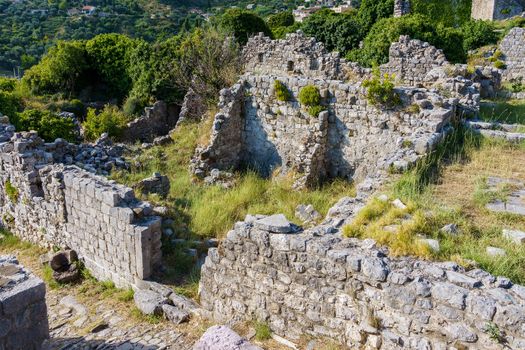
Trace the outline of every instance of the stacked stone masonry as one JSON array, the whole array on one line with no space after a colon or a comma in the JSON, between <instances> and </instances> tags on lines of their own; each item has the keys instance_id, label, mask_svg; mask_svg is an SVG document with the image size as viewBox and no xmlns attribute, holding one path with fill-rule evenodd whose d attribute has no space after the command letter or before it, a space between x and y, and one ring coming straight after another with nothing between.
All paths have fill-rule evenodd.
<instances>
[{"instance_id":1,"label":"stacked stone masonry","mask_svg":"<svg viewBox=\"0 0 525 350\"><path fill-rule=\"evenodd\" d=\"M10 136L9 141L0 143L0 223L20 238L42 246L68 248L75 250L93 275L100 280L111 280L118 286L128 286L134 284L136 279L145 279L151 276L156 266L160 264L161 256L161 218L152 215L153 209L149 203L141 202L136 199L132 190L74 166L55 163L53 154L48 152L44 142L34 133L16 133L5 117L0 118L0 136Z\"/></svg>"},{"instance_id":2,"label":"stacked stone masonry","mask_svg":"<svg viewBox=\"0 0 525 350\"><path fill-rule=\"evenodd\" d=\"M395 0L394 5L394 17L399 17L410 14L410 1L408 0Z\"/></svg>"},{"instance_id":3,"label":"stacked stone masonry","mask_svg":"<svg viewBox=\"0 0 525 350\"><path fill-rule=\"evenodd\" d=\"M525 2L521 0L472 0L472 9L471 16L473 19L490 20L501 20L512 17L520 15L525 9Z\"/></svg>"},{"instance_id":4,"label":"stacked stone masonry","mask_svg":"<svg viewBox=\"0 0 525 350\"><path fill-rule=\"evenodd\" d=\"M502 70L502 75L505 80L517 79L522 78L525 82L525 28L515 27L507 34L500 44L500 50L503 55L503 60L506 66L506 68Z\"/></svg>"},{"instance_id":5,"label":"stacked stone masonry","mask_svg":"<svg viewBox=\"0 0 525 350\"><path fill-rule=\"evenodd\" d=\"M434 147L450 129L449 123L456 114L457 106L475 106L479 104L479 93L473 81L448 80L443 84L452 91L458 92L458 97L444 98L437 89L402 87L396 89L403 102L403 107L389 110L371 105L367 100L366 91L359 82L345 82L344 76L355 74L358 70L355 65L348 64L336 54L326 52L321 44L298 33L289 35L286 40L272 40L261 35L250 39L244 51L244 60L247 72L234 87L221 92L220 112L216 116L210 144L205 148L197 150L193 163L193 172L202 177L213 169L228 170L246 166L258 169L263 175L269 175L279 167L283 173L292 171L298 175L297 186L316 184L324 178L342 177L359 181L368 176L386 172L392 168L406 168ZM307 109L299 103L297 96L305 85L314 85L321 91L322 103L326 110L317 117L309 115ZM276 80L282 82L292 94L290 101L280 101L275 97L274 84ZM444 61L444 56L428 44L416 41L417 48L423 47L424 53L430 50ZM405 61L401 65L412 76L418 76L419 72L412 71ZM370 74L361 68L359 76ZM404 38L408 43L410 47L414 46L409 38ZM428 66L425 70L431 71L433 67Z\"/></svg>"},{"instance_id":6,"label":"stacked stone masonry","mask_svg":"<svg viewBox=\"0 0 525 350\"><path fill-rule=\"evenodd\" d=\"M0 256L0 349L13 350L40 350L44 341L49 338L47 311L45 300L46 291L44 282L35 276L18 263L15 257L9 256Z\"/></svg>"},{"instance_id":7,"label":"stacked stone masonry","mask_svg":"<svg viewBox=\"0 0 525 350\"><path fill-rule=\"evenodd\" d=\"M316 337L329 337L347 344L350 348L383 349L525 349L525 287L512 284L507 278L495 277L479 269L466 271L455 263L449 262L440 263L423 261L407 257L389 257L386 248L377 248L373 241L341 238L335 233L319 237L319 227L297 233L276 233L251 218L237 224L217 249L212 249L203 267L200 288L201 305L219 322L256 319L268 322L273 332L292 340L309 335ZM501 343L493 338L496 333L504 336Z\"/></svg>"}]
</instances>

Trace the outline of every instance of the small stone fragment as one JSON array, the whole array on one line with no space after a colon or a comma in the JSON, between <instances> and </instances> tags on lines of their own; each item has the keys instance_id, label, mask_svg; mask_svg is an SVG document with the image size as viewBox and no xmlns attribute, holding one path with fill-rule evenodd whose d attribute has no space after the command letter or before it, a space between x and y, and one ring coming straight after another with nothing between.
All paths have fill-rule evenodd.
<instances>
[{"instance_id":1,"label":"small stone fragment","mask_svg":"<svg viewBox=\"0 0 525 350\"><path fill-rule=\"evenodd\" d=\"M486 249L486 253L490 256L495 257L499 257L506 256L506 251L500 248L492 247L487 247Z\"/></svg>"}]
</instances>

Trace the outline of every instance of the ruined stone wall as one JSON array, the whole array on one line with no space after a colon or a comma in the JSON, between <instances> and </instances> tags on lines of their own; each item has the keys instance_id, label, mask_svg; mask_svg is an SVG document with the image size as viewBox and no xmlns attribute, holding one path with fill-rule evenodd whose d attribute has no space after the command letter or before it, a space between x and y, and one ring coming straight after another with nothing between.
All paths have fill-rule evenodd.
<instances>
[{"instance_id":1,"label":"ruined stone wall","mask_svg":"<svg viewBox=\"0 0 525 350\"><path fill-rule=\"evenodd\" d=\"M521 14L525 9L523 1L517 0L472 0L472 7L471 16L473 19L490 20L501 20L513 17Z\"/></svg>"},{"instance_id":2,"label":"ruined stone wall","mask_svg":"<svg viewBox=\"0 0 525 350\"><path fill-rule=\"evenodd\" d=\"M54 162L53 154L48 152L41 139L34 133L25 133L13 134L13 129L3 116L0 122L0 134L13 136L9 142L0 143L0 212L1 224L23 239L45 247L68 247L77 251L79 256L95 277L101 280L112 280L119 286L128 286L134 283L135 278L144 279L150 277L154 269L160 262L161 218L152 215L152 209L149 203L140 202L135 198L132 190L74 166L67 166Z\"/></svg>"},{"instance_id":3,"label":"ruined stone wall","mask_svg":"<svg viewBox=\"0 0 525 350\"><path fill-rule=\"evenodd\" d=\"M408 36L404 35L399 38L399 41L392 44L389 51L389 62L381 67L382 72L392 74L400 81L411 86L425 82L425 78L429 72L436 68L442 67L449 64L442 50L436 48L428 43L417 40L413 40Z\"/></svg>"},{"instance_id":4,"label":"ruined stone wall","mask_svg":"<svg viewBox=\"0 0 525 350\"><path fill-rule=\"evenodd\" d=\"M513 284L507 279L493 276L479 269L466 271L455 263L450 262L438 263L409 258L390 257L384 248L379 248L370 240L346 239L330 234L318 236L321 227L298 233L280 233L282 228L269 226L260 219L247 218L246 222L237 223L218 249L211 249L202 270L200 289L200 302L218 322L255 319L269 323L273 332L292 340L309 335L316 337L327 336L346 344L351 348L382 349L525 349L525 287ZM490 338L494 331L504 335L505 345ZM333 229L320 231L333 233Z\"/></svg>"},{"instance_id":5,"label":"ruined stone wall","mask_svg":"<svg viewBox=\"0 0 525 350\"><path fill-rule=\"evenodd\" d=\"M144 115L130 122L125 129L121 138L125 141L133 143L138 141L145 142L152 142L157 137L167 135L176 125L179 118L179 114L181 110L180 106L174 105L169 105L162 101L158 101L151 107L146 107Z\"/></svg>"},{"instance_id":6,"label":"ruined stone wall","mask_svg":"<svg viewBox=\"0 0 525 350\"><path fill-rule=\"evenodd\" d=\"M506 66L506 68L502 70L502 75L504 80L508 81L511 79L521 78L525 80L525 28L515 27L505 37L500 44L500 49L503 54L502 59Z\"/></svg>"},{"instance_id":7,"label":"ruined stone wall","mask_svg":"<svg viewBox=\"0 0 525 350\"><path fill-rule=\"evenodd\" d=\"M47 311L45 300L45 295L46 291L44 282L35 276L29 271L19 264L15 257L9 256L0 256L0 348L12 350L40 350L44 341L49 338Z\"/></svg>"},{"instance_id":8,"label":"ruined stone wall","mask_svg":"<svg viewBox=\"0 0 525 350\"><path fill-rule=\"evenodd\" d=\"M410 2L409 0L395 0L394 5L394 17L399 17L410 14L411 9Z\"/></svg>"},{"instance_id":9,"label":"ruined stone wall","mask_svg":"<svg viewBox=\"0 0 525 350\"><path fill-rule=\"evenodd\" d=\"M345 78L346 74L345 60L340 57L339 53L331 53L326 51L323 44L317 41L313 38L307 38L300 32L287 35L286 39L278 40L273 40L261 34L250 39L243 50L243 59L245 71L260 75L273 75L284 76L291 75L300 76L305 78L341 80Z\"/></svg>"}]
</instances>

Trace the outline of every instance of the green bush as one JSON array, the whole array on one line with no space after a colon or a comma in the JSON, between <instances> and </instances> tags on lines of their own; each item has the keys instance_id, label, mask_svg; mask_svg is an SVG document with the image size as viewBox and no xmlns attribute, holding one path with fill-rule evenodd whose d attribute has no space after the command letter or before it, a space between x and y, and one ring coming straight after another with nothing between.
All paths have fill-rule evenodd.
<instances>
[{"instance_id":1,"label":"green bush","mask_svg":"<svg viewBox=\"0 0 525 350\"><path fill-rule=\"evenodd\" d=\"M272 33L265 21L255 13L248 11L234 8L228 10L220 17L219 22L220 27L227 32L233 35L239 44L243 45L247 43L249 37L262 32L266 35L271 37Z\"/></svg>"},{"instance_id":2,"label":"green bush","mask_svg":"<svg viewBox=\"0 0 525 350\"><path fill-rule=\"evenodd\" d=\"M17 80L16 79L10 78L0 77L0 91L11 92L13 92L15 89L17 82Z\"/></svg>"},{"instance_id":3,"label":"green bush","mask_svg":"<svg viewBox=\"0 0 525 350\"><path fill-rule=\"evenodd\" d=\"M39 136L48 142L52 142L59 138L61 138L71 142L76 141L76 126L73 120L70 118L61 117L49 111L44 111L33 109L29 109L18 114L13 123L18 131L27 131L34 130L38 132Z\"/></svg>"},{"instance_id":4,"label":"green bush","mask_svg":"<svg viewBox=\"0 0 525 350\"><path fill-rule=\"evenodd\" d=\"M498 40L498 35L495 31L495 27L493 23L489 21L477 20L469 20L464 23L461 27L461 31L464 37L463 42L463 49L467 52L474 49L487 45L491 44L495 44Z\"/></svg>"},{"instance_id":5,"label":"green bush","mask_svg":"<svg viewBox=\"0 0 525 350\"><path fill-rule=\"evenodd\" d=\"M75 41L69 42L58 42L56 46L52 47L39 63L26 71L22 80L30 89L34 94L51 94L59 92L72 93L77 87L77 82L81 79L79 78L88 67L86 57L85 46L83 42Z\"/></svg>"},{"instance_id":6,"label":"green bush","mask_svg":"<svg viewBox=\"0 0 525 350\"><path fill-rule=\"evenodd\" d=\"M308 85L306 86L300 90L299 95L299 99L300 103L304 105L309 107L316 106L320 105L321 100L321 96L319 90L316 86L312 85Z\"/></svg>"},{"instance_id":7,"label":"green bush","mask_svg":"<svg viewBox=\"0 0 525 350\"><path fill-rule=\"evenodd\" d=\"M494 63L494 67L498 69L506 69L506 64L500 60L496 60Z\"/></svg>"},{"instance_id":8,"label":"green bush","mask_svg":"<svg viewBox=\"0 0 525 350\"><path fill-rule=\"evenodd\" d=\"M95 109L88 109L86 120L82 125L84 130L85 137L89 140L97 140L103 133L107 133L111 137L118 138L127 124L128 118L115 106L107 105L101 113L97 114Z\"/></svg>"},{"instance_id":9,"label":"green bush","mask_svg":"<svg viewBox=\"0 0 525 350\"><path fill-rule=\"evenodd\" d=\"M274 85L275 93L276 97L279 101L286 102L291 100L292 96L292 95L289 90L281 81L277 80L275 80Z\"/></svg>"},{"instance_id":10,"label":"green bush","mask_svg":"<svg viewBox=\"0 0 525 350\"><path fill-rule=\"evenodd\" d=\"M22 100L12 92L2 91L0 89L0 113L9 117L14 118L16 114L20 109L22 105Z\"/></svg>"},{"instance_id":11,"label":"green bush","mask_svg":"<svg viewBox=\"0 0 525 350\"><path fill-rule=\"evenodd\" d=\"M399 96L394 89L395 88L394 79L392 75L385 74L382 78L379 69L374 69L373 75L372 79L367 80L363 81L363 87L368 88L367 95L367 99L372 105L385 107L390 108L394 107L401 104L401 100Z\"/></svg>"},{"instance_id":12,"label":"green bush","mask_svg":"<svg viewBox=\"0 0 525 350\"><path fill-rule=\"evenodd\" d=\"M256 335L255 336L256 340L260 341L264 341L270 339L272 333L270 328L268 324L266 323L260 322L256 322L255 325L255 331Z\"/></svg>"},{"instance_id":13,"label":"green bush","mask_svg":"<svg viewBox=\"0 0 525 350\"><path fill-rule=\"evenodd\" d=\"M17 203L18 203L19 194L19 190L14 186L12 184L8 179L5 183L5 190L6 194L10 201L16 204Z\"/></svg>"},{"instance_id":14,"label":"green bush","mask_svg":"<svg viewBox=\"0 0 525 350\"><path fill-rule=\"evenodd\" d=\"M286 12L281 12L270 16L268 17L267 22L268 26L273 30L274 28L283 27L288 27L294 25L295 21L294 17L291 11L284 11Z\"/></svg>"}]
</instances>

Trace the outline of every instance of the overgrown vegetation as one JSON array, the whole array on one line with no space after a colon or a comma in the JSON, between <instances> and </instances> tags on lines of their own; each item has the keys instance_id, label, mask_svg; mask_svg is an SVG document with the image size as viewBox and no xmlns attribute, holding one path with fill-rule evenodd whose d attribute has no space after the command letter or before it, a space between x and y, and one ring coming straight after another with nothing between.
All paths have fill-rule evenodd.
<instances>
[{"instance_id":1,"label":"overgrown vegetation","mask_svg":"<svg viewBox=\"0 0 525 350\"><path fill-rule=\"evenodd\" d=\"M525 100L504 100L502 101L486 101L481 103L479 116L481 120L485 121L507 123L525 124Z\"/></svg>"},{"instance_id":2,"label":"overgrown vegetation","mask_svg":"<svg viewBox=\"0 0 525 350\"><path fill-rule=\"evenodd\" d=\"M401 100L399 96L395 91L394 76L385 73L382 77L378 68L374 68L373 75L371 79L363 81L363 87L367 88L367 99L370 104L377 106L382 106L388 108L392 108L401 104Z\"/></svg>"},{"instance_id":3,"label":"overgrown vegetation","mask_svg":"<svg viewBox=\"0 0 525 350\"><path fill-rule=\"evenodd\" d=\"M75 124L74 120L69 117L61 117L56 114L45 110L27 109L22 112L17 114L11 121L18 130L34 130L38 132L39 136L48 142L52 142L59 138L72 142L77 141L77 127Z\"/></svg>"},{"instance_id":4,"label":"overgrown vegetation","mask_svg":"<svg viewBox=\"0 0 525 350\"><path fill-rule=\"evenodd\" d=\"M256 332L255 335L256 340L260 341L264 341L270 339L271 337L271 330L268 324L263 322L256 322L254 327Z\"/></svg>"},{"instance_id":5,"label":"overgrown vegetation","mask_svg":"<svg viewBox=\"0 0 525 350\"><path fill-rule=\"evenodd\" d=\"M19 197L19 190L10 182L12 181L7 180L4 185L6 194L9 199L12 203L18 203Z\"/></svg>"},{"instance_id":6,"label":"overgrown vegetation","mask_svg":"<svg viewBox=\"0 0 525 350\"><path fill-rule=\"evenodd\" d=\"M318 116L320 112L324 110L324 108L321 104L321 95L319 90L316 86L312 85L307 85L300 90L298 97L299 101L302 105L306 106L309 114L314 117Z\"/></svg>"},{"instance_id":7,"label":"overgrown vegetation","mask_svg":"<svg viewBox=\"0 0 525 350\"><path fill-rule=\"evenodd\" d=\"M454 261L468 268L478 266L495 275L505 276L517 283L525 283L525 247L502 239L502 228L525 229L525 219L516 215L492 213L485 208L485 204L494 199L504 199L514 189L504 186L493 191L486 191L484 176L495 176L525 180L525 171L519 164L525 161L525 154L523 146L483 138L459 127L456 132L448 136L444 143L413 168L398 178L387 192L391 200L399 198L407 205L407 209L400 209L392 205L390 201L372 200L358 215L354 223L344 228L344 232L347 236L376 239L380 243L390 247L392 254L403 255L414 255L424 258L450 261ZM489 256L486 251L487 246L499 247L506 251L506 256L496 257ZM441 231L442 227L451 223L457 224L460 230L456 236ZM440 244L440 251L432 251L428 245L420 240L426 238L437 239Z\"/></svg>"},{"instance_id":8,"label":"overgrown vegetation","mask_svg":"<svg viewBox=\"0 0 525 350\"><path fill-rule=\"evenodd\" d=\"M153 196L147 197L154 202L168 206L176 221L174 227L176 235L182 238L189 238L193 236L210 237L222 237L236 221L243 220L247 214L273 214L278 212L299 223L295 218L295 209L299 204L310 203L324 216L341 195L350 195L354 193L354 187L341 179L312 190L292 191L293 178L277 178L273 180L267 180L252 172L237 174L236 185L230 189L225 189L219 186L202 186L193 182L188 170L188 163L200 138L209 133L210 128L196 123L184 123L173 135L174 143L165 147L155 147L148 150L132 163L135 164L130 172L114 173L113 178L125 184L130 185L156 172L160 172L169 176L171 183L171 193L165 201Z\"/></svg>"},{"instance_id":9,"label":"overgrown vegetation","mask_svg":"<svg viewBox=\"0 0 525 350\"><path fill-rule=\"evenodd\" d=\"M275 79L274 84L275 95L278 101L287 102L291 100L292 96L291 92L289 90L281 81Z\"/></svg>"},{"instance_id":10,"label":"overgrown vegetation","mask_svg":"<svg viewBox=\"0 0 525 350\"><path fill-rule=\"evenodd\" d=\"M86 121L83 124L85 139L92 140L96 140L104 133L108 133L108 136L115 138L120 136L129 119L128 117L115 106L108 105L98 114L95 109L88 109Z\"/></svg>"}]
</instances>

